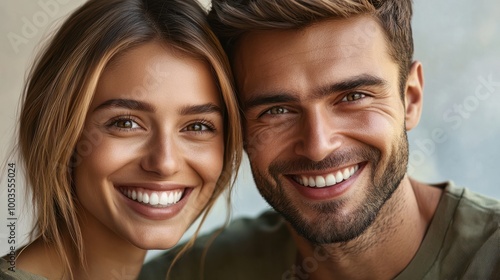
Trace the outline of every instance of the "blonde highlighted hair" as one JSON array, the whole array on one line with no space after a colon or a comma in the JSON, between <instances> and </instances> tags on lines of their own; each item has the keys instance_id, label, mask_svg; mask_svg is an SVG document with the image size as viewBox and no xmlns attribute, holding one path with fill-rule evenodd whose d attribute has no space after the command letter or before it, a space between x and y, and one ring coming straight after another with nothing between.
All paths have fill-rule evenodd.
<instances>
[{"instance_id":1,"label":"blonde highlighted hair","mask_svg":"<svg viewBox=\"0 0 500 280\"><path fill-rule=\"evenodd\" d=\"M79 163L74 159L79 156L75 148L83 132L84 122L99 79L104 69L115 57L136 46L155 40L165 43L192 57L204 60L210 65L224 104L224 157L223 170L213 194L203 212L203 221L219 195L234 183L234 179L241 160L242 142L238 105L233 94L232 78L228 61L215 35L210 31L205 12L194 0L90 0L73 13L63 24L50 42L37 58L29 74L27 83L24 89L18 136L19 151L28 182L31 188L36 223L31 238L41 238L46 242L54 245L65 267L65 276L73 278L69 259L75 253L79 262L85 269L85 256L81 231L78 221L77 201L72 185L72 169ZM67 232L71 238L68 245L63 239L62 232Z\"/></svg>"}]
</instances>

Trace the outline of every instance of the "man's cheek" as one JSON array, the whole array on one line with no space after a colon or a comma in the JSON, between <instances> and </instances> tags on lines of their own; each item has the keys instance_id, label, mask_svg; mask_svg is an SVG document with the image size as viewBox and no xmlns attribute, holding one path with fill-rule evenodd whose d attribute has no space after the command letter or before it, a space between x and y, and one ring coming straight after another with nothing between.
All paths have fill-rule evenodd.
<instances>
[{"instance_id":1,"label":"man's cheek","mask_svg":"<svg viewBox=\"0 0 500 280\"><path fill-rule=\"evenodd\" d=\"M245 148L249 156L265 151L274 151L275 149L279 149L285 146L287 142L291 141L295 136L294 131L298 129L294 124L294 122L281 119L277 120L273 120L253 125L247 125L245 136Z\"/></svg>"},{"instance_id":2,"label":"man's cheek","mask_svg":"<svg viewBox=\"0 0 500 280\"><path fill-rule=\"evenodd\" d=\"M260 154L264 152L264 150L270 146L271 139L273 136L271 131L264 126L250 126L246 131L246 136L244 145L250 161L255 160L256 157L259 157Z\"/></svg>"}]
</instances>

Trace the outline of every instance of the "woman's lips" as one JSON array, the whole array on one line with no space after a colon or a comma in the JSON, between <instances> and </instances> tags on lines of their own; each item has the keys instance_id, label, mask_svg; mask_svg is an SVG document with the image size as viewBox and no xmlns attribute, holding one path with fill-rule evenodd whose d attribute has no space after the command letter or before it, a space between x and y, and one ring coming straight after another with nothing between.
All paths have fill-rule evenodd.
<instances>
[{"instance_id":1,"label":"woman's lips","mask_svg":"<svg viewBox=\"0 0 500 280\"><path fill-rule=\"evenodd\" d=\"M168 190L160 191L156 191L142 188L126 187L120 187L119 190L120 192L130 199L149 206L158 207L166 207L178 203L181 199L184 193L185 189Z\"/></svg>"},{"instance_id":2,"label":"woman's lips","mask_svg":"<svg viewBox=\"0 0 500 280\"><path fill-rule=\"evenodd\" d=\"M127 206L136 213L145 218L151 220L166 220L172 218L178 214L188 202L190 195L193 190L192 187L177 187L170 189L153 189L131 186L130 185L124 186L122 185L115 188L120 195Z\"/></svg>"}]
</instances>

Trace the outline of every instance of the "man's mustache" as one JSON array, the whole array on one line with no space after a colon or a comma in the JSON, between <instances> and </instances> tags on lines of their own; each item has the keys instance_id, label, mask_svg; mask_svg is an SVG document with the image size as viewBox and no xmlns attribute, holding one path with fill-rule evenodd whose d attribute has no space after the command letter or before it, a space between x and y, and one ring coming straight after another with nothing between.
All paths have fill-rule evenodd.
<instances>
[{"instance_id":1,"label":"man's mustache","mask_svg":"<svg viewBox=\"0 0 500 280\"><path fill-rule=\"evenodd\" d=\"M344 150L336 150L324 159L318 162L302 157L295 159L277 160L272 162L269 167L269 173L274 175L283 174L291 174L303 172L314 171L329 170L336 169L361 162L370 162L374 164L378 163L382 154L378 149L368 146L369 147L352 148L348 148Z\"/></svg>"}]
</instances>

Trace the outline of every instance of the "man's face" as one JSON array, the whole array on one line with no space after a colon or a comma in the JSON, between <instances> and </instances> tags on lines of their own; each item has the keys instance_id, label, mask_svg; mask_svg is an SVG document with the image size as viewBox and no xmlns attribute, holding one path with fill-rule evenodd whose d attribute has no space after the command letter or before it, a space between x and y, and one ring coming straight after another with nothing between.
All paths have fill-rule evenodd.
<instances>
[{"instance_id":1,"label":"man's face","mask_svg":"<svg viewBox=\"0 0 500 280\"><path fill-rule=\"evenodd\" d=\"M408 157L408 148L405 126L406 108L401 98L398 67L389 54L383 31L376 21L366 15L349 19L324 21L300 30L277 30L253 32L245 35L239 42L235 58L235 71L240 97L243 103L245 126L246 147L255 181L262 196L279 212L285 217L300 234L315 243L345 242L358 236L371 225L380 209L398 186L405 174Z\"/></svg>"}]
</instances>

